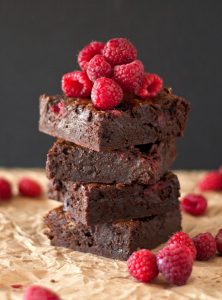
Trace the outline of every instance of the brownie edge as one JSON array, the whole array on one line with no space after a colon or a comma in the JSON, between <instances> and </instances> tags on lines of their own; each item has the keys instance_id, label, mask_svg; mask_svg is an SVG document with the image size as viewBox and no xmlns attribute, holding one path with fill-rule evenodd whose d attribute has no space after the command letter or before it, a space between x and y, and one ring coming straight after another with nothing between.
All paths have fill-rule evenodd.
<instances>
[{"instance_id":1,"label":"brownie edge","mask_svg":"<svg viewBox=\"0 0 222 300\"><path fill-rule=\"evenodd\" d=\"M154 215L162 214L179 206L180 185L177 176L171 172L167 172L157 183L150 185L145 185L135 184L129 185L115 184L111 185L94 183L90 184L78 184L71 182L51 180L49 184L49 198L63 202L65 210L69 212L76 222L87 225L91 225L114 222L122 219L127 220L147 217Z\"/></svg>"},{"instance_id":2,"label":"brownie edge","mask_svg":"<svg viewBox=\"0 0 222 300\"><path fill-rule=\"evenodd\" d=\"M109 184L116 183L131 184L134 182L141 184L151 184L157 182L170 168L176 156L176 145L175 140L164 141L153 144L141 145L135 147L127 148L123 150L103 151L99 152L85 148L63 140L57 140L49 151L47 157L46 170L48 179L55 179L63 181L70 181L82 183L102 183Z\"/></svg>"},{"instance_id":3,"label":"brownie edge","mask_svg":"<svg viewBox=\"0 0 222 300\"><path fill-rule=\"evenodd\" d=\"M147 218L127 221L122 221L114 223L91 226L86 226L82 224L76 224L70 217L69 213L63 211L63 207L59 207L50 211L44 218L45 225L47 226L46 234L50 240L52 245L62 247L69 248L75 251L85 252L120 260L127 260L132 253L138 249L143 248L151 249L168 240L169 236L181 229L181 214L179 208L168 212L164 214Z\"/></svg>"},{"instance_id":4,"label":"brownie edge","mask_svg":"<svg viewBox=\"0 0 222 300\"><path fill-rule=\"evenodd\" d=\"M188 114L190 110L190 105L181 97L174 95L171 89L164 88L154 99L125 99L119 106L112 110L106 111L102 111L95 108L90 99L69 98L59 95L52 96L44 95L40 96L40 111L39 130L49 135L69 141L81 146L92 149L96 151L105 151L130 147L136 145L153 143L178 137L183 135ZM56 114L50 107L60 102L64 103L63 110Z\"/></svg>"}]
</instances>

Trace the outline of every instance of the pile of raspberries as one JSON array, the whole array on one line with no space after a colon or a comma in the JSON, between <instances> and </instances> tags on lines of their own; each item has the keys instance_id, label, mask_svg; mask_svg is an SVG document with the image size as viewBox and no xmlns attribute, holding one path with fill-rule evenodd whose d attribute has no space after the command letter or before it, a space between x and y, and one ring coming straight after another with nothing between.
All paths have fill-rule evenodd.
<instances>
[{"instance_id":1,"label":"pile of raspberries","mask_svg":"<svg viewBox=\"0 0 222 300\"><path fill-rule=\"evenodd\" d=\"M193 263L195 259L201 261L206 261L216 255L216 249L221 256L222 254L222 229L220 229L215 238L212 234L208 232L199 234L192 239L184 232L178 232L171 237L164 248L155 255L154 253L147 249L142 249L135 252L128 258L128 271L134 278L141 282L149 282L153 280L161 273L166 281L172 284L179 285L183 285L186 283L192 272Z\"/></svg>"},{"instance_id":2,"label":"pile of raspberries","mask_svg":"<svg viewBox=\"0 0 222 300\"><path fill-rule=\"evenodd\" d=\"M92 101L95 107L102 110L108 110L112 109L120 104L124 97L124 96L129 94L142 98L140 99L153 98L161 91L163 84L162 80L157 74L145 73L143 63L137 59L137 51L133 44L126 38L114 38L105 43L94 41L84 47L78 54L78 63L82 71L77 70L63 75L62 80L62 91L67 97L80 98L91 98Z\"/></svg>"}]
</instances>

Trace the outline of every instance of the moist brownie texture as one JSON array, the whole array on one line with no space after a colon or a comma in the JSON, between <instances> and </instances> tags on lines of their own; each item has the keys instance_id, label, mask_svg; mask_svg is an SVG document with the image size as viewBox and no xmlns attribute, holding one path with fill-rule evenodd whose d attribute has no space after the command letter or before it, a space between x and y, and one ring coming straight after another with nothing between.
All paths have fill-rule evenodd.
<instances>
[{"instance_id":1,"label":"moist brownie texture","mask_svg":"<svg viewBox=\"0 0 222 300\"><path fill-rule=\"evenodd\" d=\"M63 211L62 206L49 212L45 217L45 223L48 228L46 231L47 236L51 241L51 245L62 247L70 248L73 250L91 253L115 259L123 260L127 260L131 253L140 248L144 248L151 249L164 242L169 238L169 236L181 229L181 215L179 209L175 209L164 214L136 220L125 221L121 221L117 223L103 224L90 227L80 224L75 223L70 217L69 213Z\"/></svg>"},{"instance_id":2,"label":"moist brownie texture","mask_svg":"<svg viewBox=\"0 0 222 300\"><path fill-rule=\"evenodd\" d=\"M67 142L62 140L58 140L49 151L47 158L46 170L48 178L53 179L86 183L106 183L110 184L115 183L131 184L135 182L143 184L151 184L157 182L169 169L176 157L176 149L175 140L151 144L137 146L122 150L118 150L99 152L75 145L77 144Z\"/></svg>"},{"instance_id":3,"label":"moist brownie texture","mask_svg":"<svg viewBox=\"0 0 222 300\"><path fill-rule=\"evenodd\" d=\"M180 196L179 189L179 182L176 175L169 172L159 181L152 185L146 185L136 184L130 185L116 184L112 185L100 184L77 184L69 181L69 182L55 180L51 180L49 188L49 198L64 202L64 208L77 223L82 223L86 225L92 225L112 222L122 219L126 220L147 217L153 215L162 214L167 211L174 209L177 210L179 205L178 197Z\"/></svg>"},{"instance_id":4,"label":"moist brownie texture","mask_svg":"<svg viewBox=\"0 0 222 300\"><path fill-rule=\"evenodd\" d=\"M125 99L116 109L108 111L101 111L95 108L90 99L82 99L68 98L64 96L50 96L44 95L40 97L40 116L39 129L43 132L58 138L73 142L78 145L98 151L103 151L126 148L130 146L153 143L157 141L168 140L183 135L185 124L190 107L188 103L182 98L173 94L171 90L165 88L158 96L152 99L138 100L140 99ZM61 102L64 106L59 113L55 113L49 106L55 105Z\"/></svg>"}]
</instances>

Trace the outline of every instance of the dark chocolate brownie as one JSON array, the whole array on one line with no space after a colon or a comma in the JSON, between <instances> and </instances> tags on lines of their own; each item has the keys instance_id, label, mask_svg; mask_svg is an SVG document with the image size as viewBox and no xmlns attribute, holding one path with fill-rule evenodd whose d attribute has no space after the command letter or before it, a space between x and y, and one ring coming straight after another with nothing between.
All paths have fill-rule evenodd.
<instances>
[{"instance_id":1,"label":"dark chocolate brownie","mask_svg":"<svg viewBox=\"0 0 222 300\"><path fill-rule=\"evenodd\" d=\"M179 208L169 211L164 214L136 220L122 221L115 223L105 224L88 227L82 224L76 224L72 219L67 212L63 212L62 206L49 212L45 217L45 223L48 228L45 233L51 241L51 245L56 246L70 248L73 250L78 251L91 253L115 259L123 260L127 260L131 253L140 248L144 248L151 249L168 240L169 236L181 229L181 216Z\"/></svg>"},{"instance_id":2,"label":"dark chocolate brownie","mask_svg":"<svg viewBox=\"0 0 222 300\"><path fill-rule=\"evenodd\" d=\"M58 140L49 151L47 158L46 170L48 178L53 178L58 180L79 182L84 183L106 183L110 184L115 183L131 184L135 182L143 184L151 184L157 182L169 169L175 159L176 153L176 149L175 140L167 141L154 144L143 145L122 150L99 152L75 145L74 143L67 142L62 140Z\"/></svg>"},{"instance_id":3,"label":"dark chocolate brownie","mask_svg":"<svg viewBox=\"0 0 222 300\"><path fill-rule=\"evenodd\" d=\"M180 194L179 191L179 183L177 177L172 173L167 173L160 181L152 185L142 185L138 184L128 185L117 184L113 185L99 184L78 184L71 182L52 180L49 189L49 198L56 200L63 201L65 210L68 211L75 221L88 225L92 225L111 222L123 219L127 220L130 219L147 217L153 215L161 214L167 211L177 208L179 204L178 198Z\"/></svg>"},{"instance_id":4,"label":"dark chocolate brownie","mask_svg":"<svg viewBox=\"0 0 222 300\"><path fill-rule=\"evenodd\" d=\"M156 98L143 100L135 99L128 99L123 101L116 109L108 111L101 111L95 108L90 99L82 99L68 98L59 95L55 96L42 95L40 98L40 116L39 129L43 132L58 138L73 142L78 145L98 151L104 151L125 148L129 146L152 143L159 141L171 139L183 135L187 116L191 106L182 98L173 94L171 90L165 88ZM60 113L56 113L49 107L60 102L64 103L64 107Z\"/></svg>"}]
</instances>

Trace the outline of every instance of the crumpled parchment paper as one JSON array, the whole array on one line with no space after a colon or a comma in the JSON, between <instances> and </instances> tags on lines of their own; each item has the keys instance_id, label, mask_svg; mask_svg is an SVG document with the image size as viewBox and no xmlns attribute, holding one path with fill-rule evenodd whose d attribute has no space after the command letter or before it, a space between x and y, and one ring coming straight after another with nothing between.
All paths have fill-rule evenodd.
<instances>
[{"instance_id":1,"label":"crumpled parchment paper","mask_svg":"<svg viewBox=\"0 0 222 300\"><path fill-rule=\"evenodd\" d=\"M57 206L58 202L50 201L45 197L35 200L16 197L10 203L0 204L0 300L21 299L25 287L31 284L37 284L49 287L59 294L63 300L83 300L87 299L106 300L164 299L178 300L187 299L222 299L222 257L218 256L208 262L195 262L192 275L185 286L177 287L166 284L161 276L154 282L150 284L138 283L128 275L126 263L82 253L74 252L66 249L51 247L48 240L44 235L42 217L49 210ZM222 193L205 193L209 203L208 213L202 217L194 217L183 214L183 229L192 236L205 231L209 231L216 235L217 230L222 227ZM13 184L16 192L16 182L21 176L26 175L39 180L45 188L47 182L43 170L10 170L0 169L0 175L6 176ZM203 172L187 172L179 171L178 175L182 186L182 195L195 190L196 182L203 176ZM22 288L12 288L13 284L21 284Z\"/></svg>"}]
</instances>

